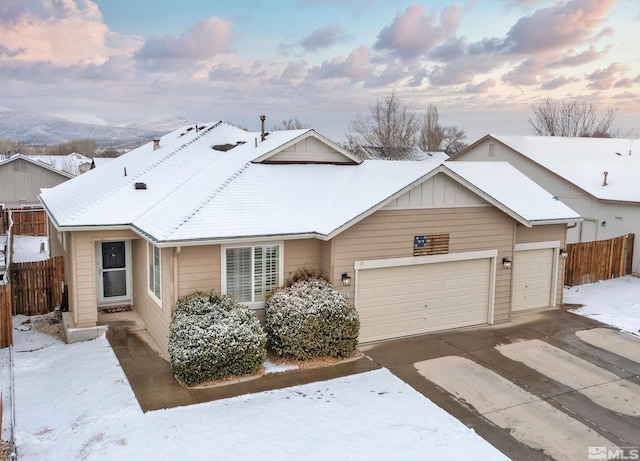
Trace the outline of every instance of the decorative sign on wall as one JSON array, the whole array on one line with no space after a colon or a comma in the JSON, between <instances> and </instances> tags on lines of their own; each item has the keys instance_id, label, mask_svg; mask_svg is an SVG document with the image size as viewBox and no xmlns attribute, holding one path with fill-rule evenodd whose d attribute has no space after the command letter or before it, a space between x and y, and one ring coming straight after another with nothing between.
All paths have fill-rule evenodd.
<instances>
[{"instance_id":1,"label":"decorative sign on wall","mask_svg":"<svg viewBox=\"0 0 640 461\"><path fill-rule=\"evenodd\" d=\"M449 254L449 234L432 234L430 235L414 236L414 241L413 256L420 256L440 254Z\"/></svg>"}]
</instances>

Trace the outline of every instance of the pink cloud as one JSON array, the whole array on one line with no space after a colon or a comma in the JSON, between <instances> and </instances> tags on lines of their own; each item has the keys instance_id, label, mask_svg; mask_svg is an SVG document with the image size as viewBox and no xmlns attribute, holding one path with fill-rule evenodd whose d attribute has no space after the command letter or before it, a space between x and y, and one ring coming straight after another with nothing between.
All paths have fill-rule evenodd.
<instances>
[{"instance_id":1,"label":"pink cloud","mask_svg":"<svg viewBox=\"0 0 640 461\"><path fill-rule=\"evenodd\" d=\"M398 13L392 23L381 30L373 49L381 51L388 50L394 55L403 59L412 59L426 54L436 45L455 35L460 23L460 8L457 4L445 7L440 14L434 13L426 14L426 5L415 4L408 6L404 13Z\"/></svg>"},{"instance_id":2,"label":"pink cloud","mask_svg":"<svg viewBox=\"0 0 640 461\"><path fill-rule=\"evenodd\" d=\"M352 51L347 58L341 57L335 58L329 61L325 61L318 67L314 67L309 73L311 77L320 79L341 78L347 78L353 81L362 81L374 75L369 65L371 61L371 50L362 44L360 47Z\"/></svg>"}]
</instances>

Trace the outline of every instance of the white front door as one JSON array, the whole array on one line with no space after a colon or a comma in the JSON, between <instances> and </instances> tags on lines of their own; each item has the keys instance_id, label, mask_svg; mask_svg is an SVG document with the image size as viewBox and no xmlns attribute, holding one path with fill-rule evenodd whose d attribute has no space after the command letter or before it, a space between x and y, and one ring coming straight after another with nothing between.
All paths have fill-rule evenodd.
<instances>
[{"instance_id":1,"label":"white front door","mask_svg":"<svg viewBox=\"0 0 640 461\"><path fill-rule=\"evenodd\" d=\"M130 241L109 241L96 243L96 250L98 267L99 304L104 305L130 303L131 298L130 291Z\"/></svg>"}]
</instances>

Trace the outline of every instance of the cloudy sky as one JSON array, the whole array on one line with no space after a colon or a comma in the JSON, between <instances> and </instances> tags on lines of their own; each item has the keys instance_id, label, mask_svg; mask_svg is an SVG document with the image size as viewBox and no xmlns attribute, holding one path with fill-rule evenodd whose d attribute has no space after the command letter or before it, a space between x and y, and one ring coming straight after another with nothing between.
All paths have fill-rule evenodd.
<instances>
[{"instance_id":1,"label":"cloudy sky","mask_svg":"<svg viewBox=\"0 0 640 461\"><path fill-rule=\"evenodd\" d=\"M76 121L114 125L154 116L178 116L197 122L224 120L257 131L261 114L266 114L268 128L294 116L336 141L342 141L349 123L358 113L367 114L369 106L395 92L402 102L422 113L431 102L438 107L441 123L464 128L472 142L486 133L529 134L527 119L531 105L546 97L579 99L595 103L603 109L616 109L616 126L640 136L640 2L636 0L486 0L414 2L395 0L1 0L0 5L0 108L57 115Z\"/></svg>"}]
</instances>

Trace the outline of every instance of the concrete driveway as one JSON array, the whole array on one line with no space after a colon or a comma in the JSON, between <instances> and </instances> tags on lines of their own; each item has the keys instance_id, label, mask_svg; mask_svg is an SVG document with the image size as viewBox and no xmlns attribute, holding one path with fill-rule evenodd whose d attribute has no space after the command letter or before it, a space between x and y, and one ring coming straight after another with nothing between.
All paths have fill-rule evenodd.
<instances>
[{"instance_id":1,"label":"concrete driveway","mask_svg":"<svg viewBox=\"0 0 640 461\"><path fill-rule=\"evenodd\" d=\"M620 459L640 459L640 338L619 332L595 321L558 309L546 309L516 314L509 323L459 331L439 333L361 347L363 353L398 376L438 405L456 417L514 460L575 460L606 459L616 456Z\"/></svg>"}]
</instances>

